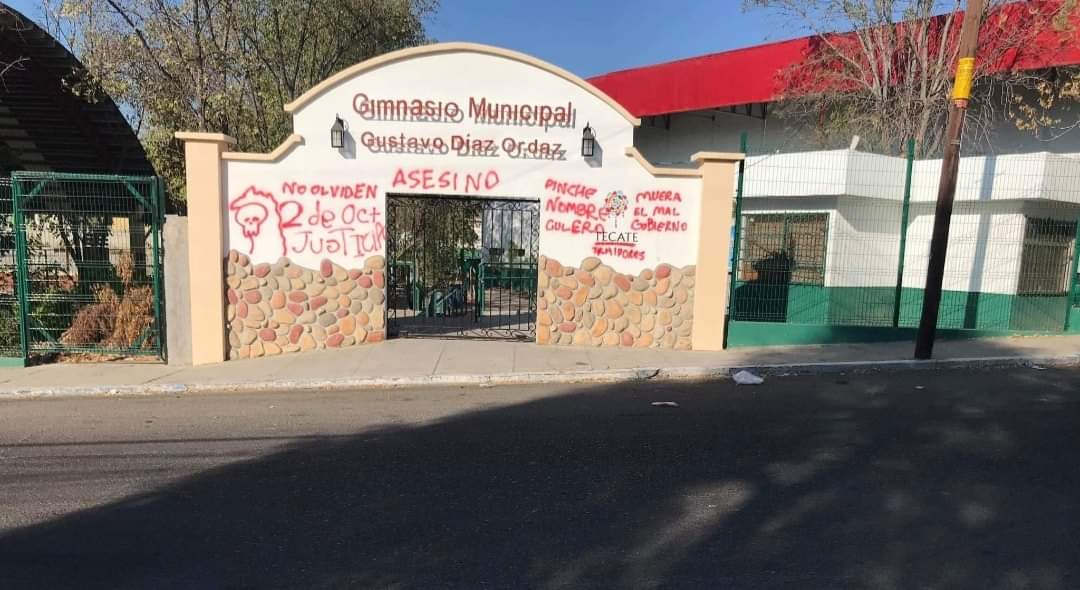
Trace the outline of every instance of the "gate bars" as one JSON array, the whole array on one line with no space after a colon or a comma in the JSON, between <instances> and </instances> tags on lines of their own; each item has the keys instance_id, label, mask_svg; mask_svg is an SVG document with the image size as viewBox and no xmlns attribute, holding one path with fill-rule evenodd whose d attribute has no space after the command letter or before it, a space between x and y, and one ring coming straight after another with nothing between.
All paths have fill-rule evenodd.
<instances>
[{"instance_id":1,"label":"gate bars","mask_svg":"<svg viewBox=\"0 0 1080 590\"><path fill-rule=\"evenodd\" d=\"M434 196L390 195L387 200L389 277L388 310L390 334L396 336L427 336L502 339L531 339L535 333L537 268L539 240L539 201Z\"/></svg>"},{"instance_id":2,"label":"gate bars","mask_svg":"<svg viewBox=\"0 0 1080 590\"><path fill-rule=\"evenodd\" d=\"M58 354L165 357L163 289L163 248L164 196L162 183L155 177L27 172L14 172L9 180L11 192L0 199L0 262L0 355L10 358ZM17 323L17 336L10 324Z\"/></svg>"}]
</instances>

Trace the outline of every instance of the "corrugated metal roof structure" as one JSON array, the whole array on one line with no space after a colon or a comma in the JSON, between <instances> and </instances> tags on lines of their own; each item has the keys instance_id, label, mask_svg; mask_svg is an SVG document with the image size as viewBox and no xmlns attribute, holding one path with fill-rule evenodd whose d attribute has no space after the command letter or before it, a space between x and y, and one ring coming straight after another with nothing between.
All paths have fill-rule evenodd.
<instances>
[{"instance_id":1,"label":"corrugated metal roof structure","mask_svg":"<svg viewBox=\"0 0 1080 590\"><path fill-rule=\"evenodd\" d=\"M44 30L16 11L0 3L9 13L0 14L0 60L7 62L25 58L19 65L8 70L0 83L0 174L21 170L144 175L153 175L154 171L138 139L120 110L108 96L89 102L73 94L65 83L84 67L65 47Z\"/></svg>"},{"instance_id":2,"label":"corrugated metal roof structure","mask_svg":"<svg viewBox=\"0 0 1080 590\"><path fill-rule=\"evenodd\" d=\"M784 86L783 74L804 60L816 44L814 36L762 45L614 72L594 77L589 81L621 104L635 116L639 117L737 106L774 101L781 97ZM1038 70L1080 64L1080 23L1074 23L1071 39L1055 31L1048 31L1038 36L1033 45L1004 53L1002 62L993 66L1001 70ZM1017 19L1029 17L1030 10L1053 10L1061 5L1062 0L1030 0L1009 5L998 16Z\"/></svg>"}]
</instances>

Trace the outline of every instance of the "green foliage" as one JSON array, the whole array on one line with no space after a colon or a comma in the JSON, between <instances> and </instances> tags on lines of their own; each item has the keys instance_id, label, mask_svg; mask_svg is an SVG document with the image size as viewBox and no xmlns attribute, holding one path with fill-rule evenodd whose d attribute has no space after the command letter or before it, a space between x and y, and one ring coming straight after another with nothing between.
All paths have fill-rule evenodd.
<instances>
[{"instance_id":1,"label":"green foliage","mask_svg":"<svg viewBox=\"0 0 1080 590\"><path fill-rule=\"evenodd\" d=\"M70 86L91 101L107 92L130 118L159 174L166 179L171 196L183 195L182 148L172 135L178 130L225 132L238 140L237 150L271 152L291 131L291 120L281 107L333 73L378 54L427 42L423 21L437 9L436 0L43 0L49 28L73 50L88 70Z\"/></svg>"},{"instance_id":2,"label":"green foliage","mask_svg":"<svg viewBox=\"0 0 1080 590\"><path fill-rule=\"evenodd\" d=\"M17 356L21 354L20 347L18 303L14 298L4 297L0 304L0 357Z\"/></svg>"}]
</instances>

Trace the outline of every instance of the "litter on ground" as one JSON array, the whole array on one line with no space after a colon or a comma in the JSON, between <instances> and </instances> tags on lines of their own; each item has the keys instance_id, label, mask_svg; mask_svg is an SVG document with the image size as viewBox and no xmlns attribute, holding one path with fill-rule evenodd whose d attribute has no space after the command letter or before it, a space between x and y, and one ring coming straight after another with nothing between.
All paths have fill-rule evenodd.
<instances>
[{"instance_id":1,"label":"litter on ground","mask_svg":"<svg viewBox=\"0 0 1080 590\"><path fill-rule=\"evenodd\" d=\"M764 383L764 379L761 377L747 370L741 370L732 376L737 385L759 385Z\"/></svg>"}]
</instances>

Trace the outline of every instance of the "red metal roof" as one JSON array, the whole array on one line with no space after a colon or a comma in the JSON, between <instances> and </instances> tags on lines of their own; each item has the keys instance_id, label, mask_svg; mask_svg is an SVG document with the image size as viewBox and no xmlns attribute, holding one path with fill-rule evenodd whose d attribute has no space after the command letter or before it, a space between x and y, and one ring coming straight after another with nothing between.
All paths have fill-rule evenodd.
<instances>
[{"instance_id":1,"label":"red metal roof","mask_svg":"<svg viewBox=\"0 0 1080 590\"><path fill-rule=\"evenodd\" d=\"M733 106L772 101L780 96L783 84L781 74L804 59L812 45L813 37L806 37L609 73L588 80L638 117ZM1007 56L1009 62L995 66L1002 69L1033 70L1080 64L1080 27L1075 27L1073 43L1053 30L1038 36L1034 47L1022 49ZM1044 0L1052 5L1061 0ZM1017 8L1031 4L1016 4Z\"/></svg>"}]
</instances>

